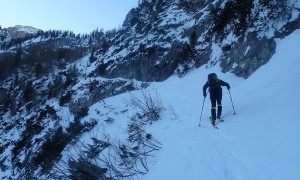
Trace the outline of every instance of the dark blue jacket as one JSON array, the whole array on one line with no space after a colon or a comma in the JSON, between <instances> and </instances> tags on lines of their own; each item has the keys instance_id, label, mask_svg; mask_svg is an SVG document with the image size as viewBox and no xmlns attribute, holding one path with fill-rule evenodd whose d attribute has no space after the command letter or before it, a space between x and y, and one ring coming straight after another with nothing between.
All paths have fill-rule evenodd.
<instances>
[{"instance_id":1,"label":"dark blue jacket","mask_svg":"<svg viewBox=\"0 0 300 180\"><path fill-rule=\"evenodd\" d=\"M221 86L226 86L228 90L229 88L230 90L230 86L227 82L221 81L223 80L218 79L218 85L215 87L210 87L209 86L208 80L203 87L203 96L206 97L206 91L208 87L209 87L210 96L211 97L221 97L222 95L222 90Z\"/></svg>"}]
</instances>

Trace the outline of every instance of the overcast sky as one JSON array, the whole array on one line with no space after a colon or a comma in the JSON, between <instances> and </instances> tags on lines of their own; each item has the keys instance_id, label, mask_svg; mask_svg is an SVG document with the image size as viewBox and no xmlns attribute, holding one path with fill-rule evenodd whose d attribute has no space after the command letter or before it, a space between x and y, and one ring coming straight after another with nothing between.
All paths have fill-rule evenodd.
<instances>
[{"instance_id":1,"label":"overcast sky","mask_svg":"<svg viewBox=\"0 0 300 180\"><path fill-rule=\"evenodd\" d=\"M100 29L109 30L121 26L128 12L133 8L138 7L138 0L4 0L0 2L1 7L0 14L0 24L2 28L11 27L17 25L32 26L44 30L54 29L57 30L70 30L76 33L89 33L97 28Z\"/></svg>"}]
</instances>

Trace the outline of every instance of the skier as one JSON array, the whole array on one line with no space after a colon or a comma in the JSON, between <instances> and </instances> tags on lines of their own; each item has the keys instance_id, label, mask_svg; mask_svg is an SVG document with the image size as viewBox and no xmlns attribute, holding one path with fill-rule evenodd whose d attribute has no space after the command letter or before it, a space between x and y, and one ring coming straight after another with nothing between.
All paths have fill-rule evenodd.
<instances>
[{"instance_id":1,"label":"skier","mask_svg":"<svg viewBox=\"0 0 300 180\"><path fill-rule=\"evenodd\" d=\"M210 73L208 76L208 80L203 87L203 94L204 98L205 98L207 94L206 93L207 88L209 87L210 96L211 102L211 109L212 125L215 126L215 124L216 118L219 119L220 119L222 111L222 103L221 105L222 97L222 90L221 86L226 86L228 90L230 89L230 85L226 82L223 81L219 79L215 73ZM216 117L216 114L216 103L218 104L217 115Z\"/></svg>"}]
</instances>

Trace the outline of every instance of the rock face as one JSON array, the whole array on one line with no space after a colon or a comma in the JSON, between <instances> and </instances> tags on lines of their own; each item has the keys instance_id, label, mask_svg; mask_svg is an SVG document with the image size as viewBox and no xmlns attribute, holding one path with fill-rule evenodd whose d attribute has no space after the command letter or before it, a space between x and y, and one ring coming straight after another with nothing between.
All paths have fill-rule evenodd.
<instances>
[{"instance_id":1,"label":"rock face","mask_svg":"<svg viewBox=\"0 0 300 180\"><path fill-rule=\"evenodd\" d=\"M95 37L94 52L95 66L101 69L101 73L95 72L98 75L109 78L123 77L127 79L136 79L142 81L162 81L174 74L181 76L185 74L190 70L205 65L209 67L220 64L224 72L230 71L238 76L246 78L250 76L254 71L267 62L274 53L275 45L274 38L279 37L281 38L287 35L299 27L299 5L287 2L268 2L255 0L251 0L246 2L234 1L207 1L195 2L187 0L163 0L149 1L145 0L140 2L139 6L131 10L128 14L121 29L112 31L108 33ZM29 27L15 26L15 27L5 29L11 37L21 37L28 33L38 33L37 29ZM59 43L60 39L55 39L56 47L69 46L65 43Z\"/></svg>"},{"instance_id":2,"label":"rock face","mask_svg":"<svg viewBox=\"0 0 300 180\"><path fill-rule=\"evenodd\" d=\"M6 30L11 37L16 38L23 38L27 36L25 35L34 35L38 33L38 31L42 31L40 29L36 29L36 28L29 26L25 26L17 25L13 27L4 28L4 30Z\"/></svg>"},{"instance_id":3,"label":"rock face","mask_svg":"<svg viewBox=\"0 0 300 180\"><path fill-rule=\"evenodd\" d=\"M172 0L156 1L145 1L141 2L140 6L130 11L122 27L111 41L112 45L104 55L102 54L98 56L98 64L107 67L104 72L103 76L111 78L116 77L133 78L143 81L162 81L174 74L183 75L191 69L205 65L209 67L220 64L224 72L232 72L238 76L247 78L257 69L271 58L275 50L275 43L274 38L288 34L299 27L299 13L292 12L299 10L294 6L286 2L279 3L273 2L268 3L254 0L245 2L235 1L207 1L195 2L186 0L170 1Z\"/></svg>"},{"instance_id":4,"label":"rock face","mask_svg":"<svg viewBox=\"0 0 300 180\"><path fill-rule=\"evenodd\" d=\"M237 43L233 45L227 53L225 53L223 60L220 65L223 69L224 72L230 71L238 76L246 78L248 77L256 70L262 65L268 62L268 61L272 56L275 52L276 44L274 39L259 39L252 33L248 33L246 41L239 39Z\"/></svg>"}]
</instances>

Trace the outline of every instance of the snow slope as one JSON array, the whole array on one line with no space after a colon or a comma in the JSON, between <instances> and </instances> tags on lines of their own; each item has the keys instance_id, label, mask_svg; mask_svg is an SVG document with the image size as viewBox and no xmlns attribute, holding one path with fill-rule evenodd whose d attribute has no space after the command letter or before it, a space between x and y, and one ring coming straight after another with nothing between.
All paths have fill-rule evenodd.
<instances>
[{"instance_id":1,"label":"snow slope","mask_svg":"<svg viewBox=\"0 0 300 180\"><path fill-rule=\"evenodd\" d=\"M192 72L182 79L173 77L164 82L152 85L149 89L157 90L163 99L164 104L172 107L178 118L172 120L170 111L165 113L162 120L150 126L152 134L163 144L163 149L158 152L148 174L142 177L143 180L161 179L166 180L181 180L185 179L192 180L202 179L209 180L217 179L232 180L254 180L265 179L280 180L284 179L295 180L300 179L299 169L300 165L300 130L299 114L300 110L300 88L299 79L300 55L299 50L300 30L296 30L293 34L282 40L277 40L277 46L276 53L268 63L262 67L246 80L238 78L229 73L224 74L217 68L209 69L201 68ZM233 110L227 89L223 87L223 117L226 122L218 124L219 129L213 129L208 119L210 112L210 103L208 98L206 99L200 128L198 127L203 99L202 94L202 87L206 81L207 73L216 72L222 80L227 81L231 86L231 93L237 114L233 116Z\"/></svg>"},{"instance_id":2,"label":"snow slope","mask_svg":"<svg viewBox=\"0 0 300 180\"><path fill-rule=\"evenodd\" d=\"M300 90L299 79L300 55L299 50L300 30L297 30L283 40L278 39L276 53L268 63L263 66L247 79L239 78L230 73L222 74L219 66L208 68L202 67L191 72L182 78L172 77L163 82L152 83L146 90L155 97L158 93L165 108L159 121L145 127L147 132L152 134L155 139L162 143L162 149L154 153L155 157L148 159L149 172L145 175L140 175L137 179L148 180L196 180L200 179L209 180L263 180L267 179L278 180L299 180L300 153L300 122L298 116L300 109ZM89 115L85 117L86 121L94 120L98 122L97 126L91 132L92 134L85 133L80 139L80 143L91 143L91 136L96 136L100 139L104 133L119 141L126 141L127 136L126 131L127 125L134 110L127 106L131 94L126 93L109 98L95 104L89 108ZM220 129L214 129L209 122L210 110L210 98L203 99L202 88L207 79L207 75L212 72L218 73L219 78L231 84L231 93L235 110L237 114L233 116L233 109L228 91L223 87L223 118L226 122L216 124ZM68 154L75 156L77 150L69 146L64 153L64 158L68 158ZM115 119L109 124L105 123L105 118ZM135 91L131 93L139 97L142 91ZM200 116L203 102L204 102L203 115L200 123Z\"/></svg>"}]
</instances>

